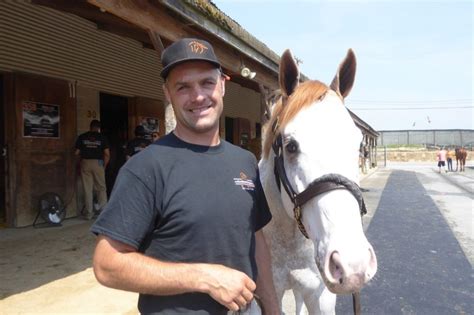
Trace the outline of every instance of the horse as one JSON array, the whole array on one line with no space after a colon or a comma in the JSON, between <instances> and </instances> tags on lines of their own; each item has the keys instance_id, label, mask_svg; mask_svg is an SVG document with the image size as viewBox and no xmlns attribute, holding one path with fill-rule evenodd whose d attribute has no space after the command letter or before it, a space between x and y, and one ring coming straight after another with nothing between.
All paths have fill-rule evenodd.
<instances>
[{"instance_id":1,"label":"horse","mask_svg":"<svg viewBox=\"0 0 474 315\"><path fill-rule=\"evenodd\" d=\"M299 69L290 51L286 49L281 58L279 68L279 81L281 97L269 110L269 119L264 126L262 142L262 157L259 163L260 178L273 218L263 230L271 253L273 280L281 309L284 291L292 289L296 307L294 314L302 314L303 303L310 314L335 314L336 294L347 294L359 291L377 272L377 259L373 248L364 234L360 215L366 211L359 185L359 145L362 139L361 131L357 128L343 102L350 91L354 82L356 62L354 53L350 48L330 86L318 81L299 82ZM337 156L328 153L337 151L341 152Z\"/></svg>"},{"instance_id":2,"label":"horse","mask_svg":"<svg viewBox=\"0 0 474 315\"><path fill-rule=\"evenodd\" d=\"M459 169L461 172L465 171L465 165L467 157L467 152L465 148L464 147L460 147L455 149L456 163L456 171L458 171L458 166L459 164Z\"/></svg>"}]
</instances>

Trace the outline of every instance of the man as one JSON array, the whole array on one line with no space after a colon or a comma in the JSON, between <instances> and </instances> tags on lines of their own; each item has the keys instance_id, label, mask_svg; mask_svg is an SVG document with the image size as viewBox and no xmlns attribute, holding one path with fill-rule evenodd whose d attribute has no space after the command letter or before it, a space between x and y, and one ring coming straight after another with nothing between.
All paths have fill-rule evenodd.
<instances>
[{"instance_id":1,"label":"man","mask_svg":"<svg viewBox=\"0 0 474 315\"><path fill-rule=\"evenodd\" d=\"M94 271L98 281L107 286L140 293L138 307L141 313L166 314L227 314L228 310L244 309L258 294L267 314L279 314L271 272L270 256L261 228L272 219L261 187L255 156L219 138L219 120L222 113L226 78L210 44L199 39L181 39L165 49L162 54L163 69L160 75L166 80L163 88L167 100L172 104L177 121L175 130L148 147L122 167L109 203L92 228L93 232L99 235L94 256Z\"/></svg>"},{"instance_id":2,"label":"man","mask_svg":"<svg viewBox=\"0 0 474 315\"><path fill-rule=\"evenodd\" d=\"M363 174L367 174L367 170L365 160L365 147L363 144L363 142L360 143L359 152L359 165Z\"/></svg>"},{"instance_id":3,"label":"man","mask_svg":"<svg viewBox=\"0 0 474 315\"><path fill-rule=\"evenodd\" d=\"M134 134L135 134L135 138L128 142L126 149L126 160L130 159L131 157L141 151L145 148L150 144L151 144L151 141L145 138L146 133L145 129L142 125L138 125L135 129Z\"/></svg>"},{"instance_id":4,"label":"man","mask_svg":"<svg viewBox=\"0 0 474 315\"><path fill-rule=\"evenodd\" d=\"M452 162L455 157L455 152L452 148L448 148L447 153L447 161L448 171L453 171L453 167Z\"/></svg>"},{"instance_id":5,"label":"man","mask_svg":"<svg viewBox=\"0 0 474 315\"><path fill-rule=\"evenodd\" d=\"M84 191L84 201L85 207L82 214L85 220L91 220L94 214L93 209L93 191L96 190L99 207L102 208L107 202L107 198L105 178L105 170L110 159L110 153L107 139L100 132L101 123L97 120L92 120L90 124L90 131L82 134L77 138L75 146L75 155L81 158L80 163L81 175Z\"/></svg>"},{"instance_id":6,"label":"man","mask_svg":"<svg viewBox=\"0 0 474 315\"><path fill-rule=\"evenodd\" d=\"M152 132L151 138L152 136L152 142L153 142L157 141L160 137L158 132Z\"/></svg>"},{"instance_id":7,"label":"man","mask_svg":"<svg viewBox=\"0 0 474 315\"><path fill-rule=\"evenodd\" d=\"M439 173L441 173L441 169L442 167L445 172L447 172L447 170L445 168L447 153L447 152L444 148L440 148L437 153L437 162L438 160Z\"/></svg>"}]
</instances>

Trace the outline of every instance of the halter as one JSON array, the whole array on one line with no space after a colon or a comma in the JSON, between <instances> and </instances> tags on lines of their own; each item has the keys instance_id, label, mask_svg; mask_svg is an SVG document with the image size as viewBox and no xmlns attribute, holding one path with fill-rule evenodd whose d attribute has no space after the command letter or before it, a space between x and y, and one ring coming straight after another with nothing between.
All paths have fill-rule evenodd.
<instances>
[{"instance_id":1,"label":"halter","mask_svg":"<svg viewBox=\"0 0 474 315\"><path fill-rule=\"evenodd\" d=\"M283 141L281 133L278 133L275 137L272 147L275 154L274 161L274 173L278 188L281 192L281 186L282 184L294 206L293 213L299 229L304 236L309 239L309 236L301 220L301 207L307 202L313 198L323 193L339 189L344 189L349 191L356 199L358 203L361 216L367 213L367 211L363 197L360 188L356 183L345 177L339 174L327 174L320 177L311 182L305 190L297 194L289 182L284 166L283 147ZM273 133L275 134L278 128L278 116L273 124L272 129Z\"/></svg>"}]
</instances>

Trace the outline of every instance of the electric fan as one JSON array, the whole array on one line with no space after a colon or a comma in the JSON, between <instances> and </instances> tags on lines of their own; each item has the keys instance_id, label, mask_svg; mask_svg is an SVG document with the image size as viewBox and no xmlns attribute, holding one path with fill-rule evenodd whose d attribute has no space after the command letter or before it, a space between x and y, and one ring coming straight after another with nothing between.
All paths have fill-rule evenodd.
<instances>
[{"instance_id":1,"label":"electric fan","mask_svg":"<svg viewBox=\"0 0 474 315\"><path fill-rule=\"evenodd\" d=\"M40 215L44 221L50 224L55 225L61 225L61 223L64 219L66 215L66 209L63 201L59 195L51 192L48 192L40 196L38 206L39 206L38 210L38 214L33 224L33 227Z\"/></svg>"}]
</instances>

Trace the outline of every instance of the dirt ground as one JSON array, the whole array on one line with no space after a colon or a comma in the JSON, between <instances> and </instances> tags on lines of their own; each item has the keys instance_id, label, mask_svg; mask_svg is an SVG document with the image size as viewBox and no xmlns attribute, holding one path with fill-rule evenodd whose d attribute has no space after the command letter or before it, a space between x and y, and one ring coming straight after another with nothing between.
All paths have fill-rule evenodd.
<instances>
[{"instance_id":1,"label":"dirt ground","mask_svg":"<svg viewBox=\"0 0 474 315\"><path fill-rule=\"evenodd\" d=\"M95 236L89 231L92 221L85 221L78 219L67 219L58 227L38 226L38 228L29 227L12 229L0 228L0 315L29 314L123 314L127 315L138 314L136 306L138 294L111 289L102 286L96 281L91 267L93 250L95 243ZM294 299L289 290L283 299L283 308L286 314L294 313ZM366 203L370 206L371 200L370 196L366 196Z\"/></svg>"},{"instance_id":2,"label":"dirt ground","mask_svg":"<svg viewBox=\"0 0 474 315\"><path fill-rule=\"evenodd\" d=\"M95 237L88 231L92 222L75 219L64 220L62 227L44 227L36 228L30 227L18 229L0 229L0 314L81 314L139 314L136 308L137 294L110 289L102 286L95 280L91 266Z\"/></svg>"}]
</instances>

